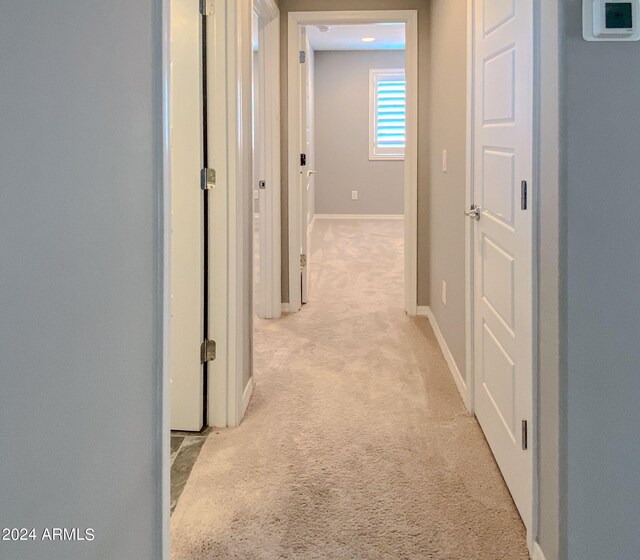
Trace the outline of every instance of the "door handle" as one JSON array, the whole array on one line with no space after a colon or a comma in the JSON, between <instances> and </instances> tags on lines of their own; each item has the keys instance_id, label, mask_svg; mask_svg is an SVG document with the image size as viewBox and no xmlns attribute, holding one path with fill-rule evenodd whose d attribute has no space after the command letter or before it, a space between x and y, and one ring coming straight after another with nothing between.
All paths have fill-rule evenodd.
<instances>
[{"instance_id":1,"label":"door handle","mask_svg":"<svg viewBox=\"0 0 640 560\"><path fill-rule=\"evenodd\" d=\"M469 210L464 212L466 216L467 216L477 221L479 221L481 216L481 213L482 209L481 208L474 205L471 205L470 209Z\"/></svg>"},{"instance_id":2,"label":"door handle","mask_svg":"<svg viewBox=\"0 0 640 560\"><path fill-rule=\"evenodd\" d=\"M307 173L307 177L309 177L314 174L315 174L319 173L315 170L308 170Z\"/></svg>"}]
</instances>

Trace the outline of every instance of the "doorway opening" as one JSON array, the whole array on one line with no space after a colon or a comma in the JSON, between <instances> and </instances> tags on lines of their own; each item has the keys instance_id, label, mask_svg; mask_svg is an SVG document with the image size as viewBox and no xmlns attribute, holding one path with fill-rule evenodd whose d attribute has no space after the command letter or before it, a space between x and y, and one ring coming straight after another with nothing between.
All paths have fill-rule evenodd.
<instances>
[{"instance_id":1,"label":"doorway opening","mask_svg":"<svg viewBox=\"0 0 640 560\"><path fill-rule=\"evenodd\" d=\"M395 202L395 210L404 216L404 309L411 316L417 312L417 13L410 11L381 11L377 12L298 12L288 14L288 133L289 137L288 164L288 279L289 285L287 311L298 312L309 299L309 271L313 248L309 246L319 204L324 213L332 215L338 212L327 212L333 198L352 211L339 213L378 216L393 213L393 203L384 210L362 211L368 189L374 190L382 177L375 170L387 167L387 171L402 161L402 202ZM370 60L366 75L368 88L358 107L370 109L365 113L367 121L362 132L364 140L349 147L353 161L344 149L336 152L342 161L340 166L329 150L318 151L317 143L335 148L328 122L310 109L321 107L314 100L314 81L318 75L315 66L315 49L320 53L333 49L370 52L382 44L386 60L384 66ZM404 50L404 61L400 55L392 62L392 50ZM379 187L387 196L393 193L393 186ZM403 99L404 107L393 106L394 97ZM354 164L357 158L368 163L360 168ZM330 174L341 167L340 180ZM343 104L359 102L345 96ZM388 111L376 111L386 103L390 106ZM330 57L321 55L323 62Z\"/></svg>"},{"instance_id":2,"label":"doorway opening","mask_svg":"<svg viewBox=\"0 0 640 560\"><path fill-rule=\"evenodd\" d=\"M518 199L511 188L504 192L509 196L501 198L504 193L495 192L495 185L510 185L509 161L520 160L519 153L523 145L504 146L495 138L478 148L477 139L487 130L503 130L520 122L516 117L516 105L522 111L517 93L533 86L529 83L521 84L517 75L508 73L509 68L516 68L505 63L504 52L512 52L503 45L492 52L491 45L482 45L482 41L495 30L516 20L524 26L522 43L517 43L518 53L527 59L527 41L532 40L532 29L527 26L532 22L525 17L519 20L520 14L500 14L501 3L478 0L469 4L471 6L469 28L478 32L477 36L471 32L472 56L469 81L470 91L469 113L470 123L468 136L469 148L469 202L475 204L473 208L460 209L460 214L465 209L472 220L468 222L467 231L468 245L467 249L468 265L467 333L468 353L471 357L466 364L467 368L482 365L486 371L478 373L475 369L467 369L466 384L461 390L471 412L475 411L477 391L484 390L488 401L493 406L495 415L508 427L512 447L520 445L533 466L534 453L530 445L535 439L535 419L532 413L526 418L518 418L519 412L515 412L507 419L504 413L510 407L504 405L504 393L498 391L510 386L496 382L496 374L509 376L510 372L505 364L513 366L514 356L509 353L508 343L501 340L495 331L495 326L490 325L486 339L478 338L478 333L487 333L488 320L484 320L479 329L472 321L485 318L476 305L487 304L486 312L493 312L498 320L513 328L504 312L511 305L516 306L514 286L504 282L509 279L508 264L520 259L522 255L508 252L508 242L482 229L485 223L493 224L499 221L510 221L504 208L497 207L510 197L511 203L524 200L527 194L526 185L532 186L533 182L531 171L524 171L521 185L526 184ZM332 213L328 212L329 217L319 218L317 210L319 181L323 171L319 163L316 136L309 132L318 128L318 114L307 109L314 106L315 91L312 86L318 82L318 60L328 58L318 54L320 48L313 48L313 38L309 39L309 33L327 33L321 28L341 25L392 24L403 23L406 31L406 57L404 70L406 107L405 114L406 138L404 160L404 225L402 235L405 251L403 260L404 268L404 309L410 316L418 311L416 258L417 246L417 216L415 212L417 195L417 161L416 130L415 106L411 102L417 99L417 55L416 44L417 34L415 14L402 12L381 12L311 13L289 14L288 69L289 138L288 177L289 265L287 271L289 279L289 295L288 310L293 312L271 330L288 329L293 322L302 323L303 314L295 314L306 301L314 302L313 287L309 285L304 268L314 266L313 252L314 243L309 244L309 237L325 228L321 222L338 221ZM229 341L229 355L236 353L236 359L240 353L253 351L251 335L254 309L259 317L266 307L267 297L261 305L263 265L272 261L262 260L263 231L261 211L267 206L260 204L262 192L269 193L269 182L261 178L264 171L261 167L261 148L266 145L260 142L262 119L269 111L262 111L261 82L267 75L260 72L259 37L258 40L258 54L251 57L256 60L253 79L254 87L253 136L254 140L252 144L254 168L259 171L253 174L250 201L244 222L238 225L233 244L236 248L246 248L247 244L242 238L255 240L257 252L239 253L243 259L253 260L257 274L248 292L255 294L255 301L249 303L250 319L246 319L240 305L231 313L234 317L235 341ZM332 344L339 345L342 341L332 336L338 331L327 322L323 323L314 323L319 329L305 331L306 338L289 339L286 367L291 377L278 379L282 386L289 382L293 385L301 381L296 375L305 357L321 354L328 348L314 346L315 337L321 332ZM385 360L385 351L392 351L386 344L394 343L396 351L403 343L393 338L393 333L387 332L387 338L379 341L380 356L369 350L358 356L356 339L345 339L353 344L343 346L345 356L357 366L373 355L375 364L379 366ZM377 85L385 82L396 88L400 79L399 65L391 63L375 69L369 68L370 92L369 99L379 100L382 89ZM243 418L253 386L253 370L248 378L236 375L232 382L235 388L232 392L237 424ZM317 408L317 402L309 398L319 386L314 384L314 377L310 374L307 385L295 387L300 391L290 395L299 407L295 409L296 413L304 414L304 407L308 407L328 422L334 419L323 416L323 412ZM529 499L524 502L524 508L532 507L528 517L525 509L520 509L521 516L525 520L530 539L534 536L535 519L532 472L530 478L515 483L531 490ZM318 261L325 267L333 266L326 258L330 256L331 248L318 242L317 246L322 248L323 259ZM361 329L363 322L349 323L362 338L372 334ZM432 324L446 357L446 341L441 336L434 319ZM368 156L377 155L376 149L381 147L379 143L368 141ZM365 237L377 234L381 228L375 225L365 232ZM504 473L504 463L493 445L492 449ZM269 348L269 352L281 360L284 350L279 354L277 349ZM242 285L235 293L236 297L243 298L246 294ZM533 351L533 336L525 337L523 345L529 344ZM511 87L515 96L501 95L505 88ZM283 418L292 418L291 410L286 412L273 410L273 412L283 414ZM249 272L252 266L242 262L238 266ZM533 106L518 115L533 115ZM312 73L305 69L305 64L317 66ZM514 100L513 114L508 114L509 102ZM372 127L375 137L378 127L374 117ZM524 169L519 163L512 168L519 173ZM524 153L532 154L534 148L525 146ZM476 79L476 72L484 71L481 81ZM271 434L264 432L259 432L267 441ZM275 318L279 313L279 305L272 311ZM336 321L346 322L347 318L335 316ZM337 375L334 380L338 384L345 380ZM311 434L318 434L318 429L305 434L311 438ZM254 18L255 28L260 28L259 20ZM330 225L336 229L347 230L339 225ZM525 398L533 396L531 387ZM488 422L484 421L482 427L487 431ZM485 95L490 89L491 96L488 100ZM354 388L344 385L346 392ZM295 439L296 433L290 432L289 436ZM245 482L251 485L251 479L247 478ZM372 223L373 214L367 217ZM494 375L493 381L486 373ZM508 484L513 484L505 474ZM532 124L528 133L533 134ZM260 188L263 180L266 188ZM307 503L301 500L301 508ZM495 184L487 179L496 179ZM533 367L531 356L528 362ZM513 495L517 492L510 486ZM517 210L512 204L510 210ZM250 333L247 339L247 325ZM389 148L399 148L392 144ZM528 256L524 253L525 263ZM381 254L374 257L384 258ZM414 142L410 142L412 133ZM353 235L346 231L346 236ZM486 291L489 286L493 291ZM252 425L252 430L259 427ZM361 272L355 269L354 274ZM335 363L340 366L339 359ZM482 50L486 46L486 53ZM312 418L309 425L313 425Z\"/></svg>"}]
</instances>

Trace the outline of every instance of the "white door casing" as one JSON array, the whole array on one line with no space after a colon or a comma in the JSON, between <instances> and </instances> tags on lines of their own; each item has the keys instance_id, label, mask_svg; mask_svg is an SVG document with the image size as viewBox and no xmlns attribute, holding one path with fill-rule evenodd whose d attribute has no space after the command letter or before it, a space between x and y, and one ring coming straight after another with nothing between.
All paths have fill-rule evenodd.
<instances>
[{"instance_id":1,"label":"white door casing","mask_svg":"<svg viewBox=\"0 0 640 560\"><path fill-rule=\"evenodd\" d=\"M300 105L300 69L299 58L301 26L311 25L363 24L397 22L405 24L406 47L405 52L406 97L406 143L404 163L404 241L404 291L405 311L410 315L416 315L417 311L417 171L418 149L417 145L418 129L418 19L416 10L373 10L369 11L325 11L289 12L287 41L288 83L288 163L286 171L288 178L288 302L285 309L294 313L300 311L302 302L302 291L299 258L302 244L301 235L303 228L301 222L301 188L295 188L300 182Z\"/></svg>"},{"instance_id":2,"label":"white door casing","mask_svg":"<svg viewBox=\"0 0 640 560\"><path fill-rule=\"evenodd\" d=\"M532 3L518 0L477 0L475 5L474 70L473 203L479 207L480 219L473 222L473 319L474 409L526 527L531 531L533 500L533 465L531 444L523 450L523 439L531 439L533 406L533 332L532 203L531 196L533 153L533 14ZM526 209L521 200L522 180L528 188ZM523 433L523 421L527 423L527 433Z\"/></svg>"},{"instance_id":3,"label":"white door casing","mask_svg":"<svg viewBox=\"0 0 640 560\"><path fill-rule=\"evenodd\" d=\"M202 145L201 19L199 0L172 0L171 5L171 80L170 84L171 192L171 346L170 361L171 395L171 427L175 430L199 431L203 424L203 375L199 349L203 339L203 230L203 196L200 186L200 170L202 166Z\"/></svg>"},{"instance_id":4,"label":"white door casing","mask_svg":"<svg viewBox=\"0 0 640 560\"><path fill-rule=\"evenodd\" d=\"M253 187L258 190L257 204L259 215L258 235L259 239L258 256L259 275L257 288L258 298L256 308L258 316L264 319L279 318L281 314L281 274L280 187L280 96L279 92L280 42L279 11L273 0L253 0L254 15L258 21L258 87L254 94L256 107L255 156L255 182L264 181L263 189L257 183Z\"/></svg>"},{"instance_id":5,"label":"white door casing","mask_svg":"<svg viewBox=\"0 0 640 560\"><path fill-rule=\"evenodd\" d=\"M252 113L251 108L252 66L252 17L255 5L270 19L264 30L267 59L263 82L267 82L269 76L278 76L278 9L272 0L216 0L214 12L206 18L208 52L207 111L209 165L216 170L216 187L209 191L209 338L216 340L217 352L215 361L209 363L208 406L209 425L220 427L240 425L254 388L251 370L252 320L252 227L253 223L252 200ZM269 157L265 157L267 179L273 186L267 201L271 208L271 245L279 280L279 212L279 171L274 161L279 159L279 148L268 142ZM265 106L267 136L278 139L279 103L277 80L271 79ZM280 292L279 285L274 285L272 290Z\"/></svg>"}]
</instances>

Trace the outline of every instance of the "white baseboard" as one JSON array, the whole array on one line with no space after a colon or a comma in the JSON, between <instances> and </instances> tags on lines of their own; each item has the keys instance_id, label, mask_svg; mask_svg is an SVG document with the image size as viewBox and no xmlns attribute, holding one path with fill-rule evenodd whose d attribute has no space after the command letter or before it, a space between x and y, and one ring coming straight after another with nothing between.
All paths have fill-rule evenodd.
<instances>
[{"instance_id":1,"label":"white baseboard","mask_svg":"<svg viewBox=\"0 0 640 560\"><path fill-rule=\"evenodd\" d=\"M288 313L290 310L290 304L288 303L284 303L284 302L280 305L282 305L281 310L284 313Z\"/></svg>"},{"instance_id":2,"label":"white baseboard","mask_svg":"<svg viewBox=\"0 0 640 560\"><path fill-rule=\"evenodd\" d=\"M404 214L382 214L378 215L370 214L315 214L314 219L356 219L379 220L393 219L394 220L400 220L404 219Z\"/></svg>"},{"instance_id":3,"label":"white baseboard","mask_svg":"<svg viewBox=\"0 0 640 560\"><path fill-rule=\"evenodd\" d=\"M534 542L533 547L532 556L532 560L546 560L546 558L540 546L537 542Z\"/></svg>"},{"instance_id":4,"label":"white baseboard","mask_svg":"<svg viewBox=\"0 0 640 560\"><path fill-rule=\"evenodd\" d=\"M432 311L429 306L418 306L418 315L425 316L428 318L447 364L458 389L461 395L466 408L470 411L470 401L468 393L468 387L463 376L460 371L456 363Z\"/></svg>"}]
</instances>

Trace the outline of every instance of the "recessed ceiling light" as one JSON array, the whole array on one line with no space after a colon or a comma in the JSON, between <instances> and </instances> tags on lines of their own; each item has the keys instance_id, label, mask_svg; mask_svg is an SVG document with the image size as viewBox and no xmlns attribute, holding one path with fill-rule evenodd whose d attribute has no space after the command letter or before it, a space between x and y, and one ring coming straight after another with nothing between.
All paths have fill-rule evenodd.
<instances>
[{"instance_id":1,"label":"recessed ceiling light","mask_svg":"<svg viewBox=\"0 0 640 560\"><path fill-rule=\"evenodd\" d=\"M371 37L365 37L360 40L363 42L374 42L375 40L375 38Z\"/></svg>"}]
</instances>

